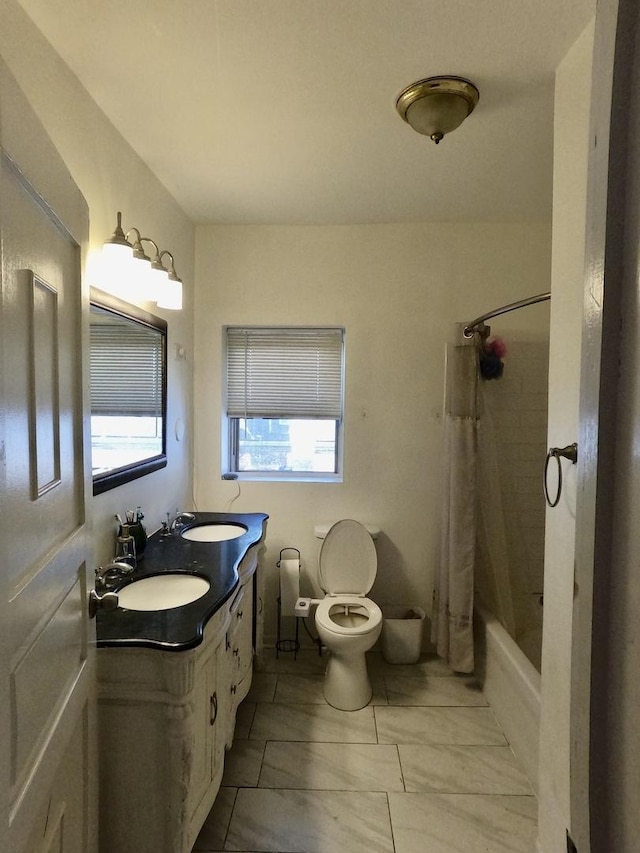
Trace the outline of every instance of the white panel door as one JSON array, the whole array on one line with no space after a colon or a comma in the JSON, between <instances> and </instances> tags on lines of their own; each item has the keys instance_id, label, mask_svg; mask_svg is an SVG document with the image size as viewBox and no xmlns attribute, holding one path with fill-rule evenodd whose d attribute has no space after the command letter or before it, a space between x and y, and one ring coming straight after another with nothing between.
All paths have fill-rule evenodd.
<instances>
[{"instance_id":1,"label":"white panel door","mask_svg":"<svg viewBox=\"0 0 640 853\"><path fill-rule=\"evenodd\" d=\"M88 577L91 564L87 518L91 485L89 468L85 463L84 413L87 403L82 353L86 346L87 298L81 284L82 255L89 235L87 206L52 145L4 65L0 64L0 141L2 145L0 176L0 231L2 240L1 369L2 416L0 438L2 450L2 505L0 509L0 538L2 542L2 625L0 656L3 660L1 785L5 795L0 836L10 853L90 853L98 848L95 827L94 756L95 686L94 629L87 616Z\"/></svg>"}]
</instances>

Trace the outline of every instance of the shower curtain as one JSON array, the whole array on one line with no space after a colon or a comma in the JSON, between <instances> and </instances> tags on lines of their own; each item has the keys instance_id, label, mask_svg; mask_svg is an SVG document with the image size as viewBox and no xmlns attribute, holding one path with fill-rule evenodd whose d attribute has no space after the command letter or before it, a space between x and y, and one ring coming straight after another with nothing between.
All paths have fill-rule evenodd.
<instances>
[{"instance_id":1,"label":"shower curtain","mask_svg":"<svg viewBox=\"0 0 640 853\"><path fill-rule=\"evenodd\" d=\"M478 418L477 383L477 357L474 339L464 339L461 324L456 329L455 343L447 346L445 373L444 436L445 441L442 516L439 562L435 580L432 622L432 639L440 656L446 660L454 671L468 673L474 670L473 625L473 598L477 524L477 440Z\"/></svg>"}]
</instances>

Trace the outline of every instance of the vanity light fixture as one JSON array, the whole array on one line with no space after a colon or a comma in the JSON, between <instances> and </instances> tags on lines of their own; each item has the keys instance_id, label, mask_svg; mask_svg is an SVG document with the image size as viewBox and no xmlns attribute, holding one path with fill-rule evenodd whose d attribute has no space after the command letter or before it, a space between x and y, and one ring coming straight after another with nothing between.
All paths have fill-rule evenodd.
<instances>
[{"instance_id":1,"label":"vanity light fixture","mask_svg":"<svg viewBox=\"0 0 640 853\"><path fill-rule=\"evenodd\" d=\"M173 256L171 252L165 250L160 253L160 261L165 256L169 258L170 264L167 274L167 279L157 300L158 307L169 309L182 309L182 282L176 273Z\"/></svg>"},{"instance_id":2,"label":"vanity light fixture","mask_svg":"<svg viewBox=\"0 0 640 853\"><path fill-rule=\"evenodd\" d=\"M473 83L461 77L437 76L420 80L406 87L399 95L396 101L396 108L402 119L418 132L428 136L437 144L449 133L456 129L473 111L479 100L479 91Z\"/></svg>"},{"instance_id":3,"label":"vanity light fixture","mask_svg":"<svg viewBox=\"0 0 640 853\"><path fill-rule=\"evenodd\" d=\"M155 241L148 237L143 237L136 227L131 228L125 233L122 227L122 213L117 212L117 225L112 236L103 243L102 258L105 269L105 278L123 284L134 298L153 301L160 307L173 310L182 310L182 282L176 272L173 254L166 250L161 250ZM155 250L151 258L144 250L142 243L150 243ZM162 260L166 257L170 258L170 266L165 266ZM129 241L133 236L134 242Z\"/></svg>"}]
</instances>

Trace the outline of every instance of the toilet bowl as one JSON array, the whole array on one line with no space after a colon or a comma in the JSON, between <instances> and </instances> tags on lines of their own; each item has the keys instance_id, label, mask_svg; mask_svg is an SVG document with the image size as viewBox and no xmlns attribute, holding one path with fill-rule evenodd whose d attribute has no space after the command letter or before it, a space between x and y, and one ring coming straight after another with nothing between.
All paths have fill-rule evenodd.
<instances>
[{"instance_id":1,"label":"toilet bowl","mask_svg":"<svg viewBox=\"0 0 640 853\"><path fill-rule=\"evenodd\" d=\"M325 535L320 553L318 577L320 585L326 595L319 603L315 615L315 622L319 637L330 653L324 681L324 697L329 704L341 710L356 710L368 704L373 693L367 670L365 654L374 645L380 634L382 626L382 613L377 604L366 597L374 582L377 570L377 557L373 539L365 526L356 521L348 519L335 523Z\"/></svg>"}]
</instances>

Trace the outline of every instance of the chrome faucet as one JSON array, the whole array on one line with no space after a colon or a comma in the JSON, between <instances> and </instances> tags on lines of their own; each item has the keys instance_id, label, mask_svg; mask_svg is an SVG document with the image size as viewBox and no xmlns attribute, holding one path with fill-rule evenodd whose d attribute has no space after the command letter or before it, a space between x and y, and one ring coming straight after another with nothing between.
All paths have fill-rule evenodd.
<instances>
[{"instance_id":1,"label":"chrome faucet","mask_svg":"<svg viewBox=\"0 0 640 853\"><path fill-rule=\"evenodd\" d=\"M116 561L112 561L101 567L95 569L95 587L96 591L101 592L107 590L118 581L130 575L134 570L133 566L127 563Z\"/></svg>"},{"instance_id":2,"label":"chrome faucet","mask_svg":"<svg viewBox=\"0 0 640 853\"><path fill-rule=\"evenodd\" d=\"M169 532L172 533L181 528L186 524L191 521L195 521L195 515L190 512L179 512L172 521L169 526Z\"/></svg>"}]
</instances>

